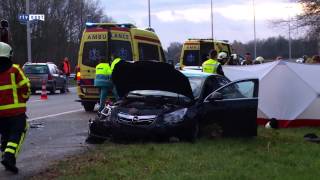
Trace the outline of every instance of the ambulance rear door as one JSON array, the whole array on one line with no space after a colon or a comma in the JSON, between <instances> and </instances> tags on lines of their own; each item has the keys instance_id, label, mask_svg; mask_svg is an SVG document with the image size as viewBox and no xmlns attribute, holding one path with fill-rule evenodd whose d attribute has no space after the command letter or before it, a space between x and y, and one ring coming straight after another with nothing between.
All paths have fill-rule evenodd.
<instances>
[{"instance_id":1,"label":"ambulance rear door","mask_svg":"<svg viewBox=\"0 0 320 180\"><path fill-rule=\"evenodd\" d=\"M116 27L112 27L111 30L111 40L109 44L110 50L110 56L115 56L112 58L121 58L122 60L129 61L133 61L134 59L133 48L132 43L132 39L129 28Z\"/></svg>"}]
</instances>

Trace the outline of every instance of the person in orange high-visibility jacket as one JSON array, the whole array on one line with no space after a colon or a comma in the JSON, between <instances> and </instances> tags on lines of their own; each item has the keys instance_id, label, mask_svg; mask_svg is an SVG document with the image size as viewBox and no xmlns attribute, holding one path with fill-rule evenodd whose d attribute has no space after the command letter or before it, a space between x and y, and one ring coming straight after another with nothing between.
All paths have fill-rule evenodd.
<instances>
[{"instance_id":1,"label":"person in orange high-visibility jacket","mask_svg":"<svg viewBox=\"0 0 320 180\"><path fill-rule=\"evenodd\" d=\"M71 72L71 68L70 63L68 57L65 57L61 64L61 67L60 68L62 72L63 72L66 77L66 91L69 92L68 85L69 87L69 79Z\"/></svg>"},{"instance_id":2,"label":"person in orange high-visibility jacket","mask_svg":"<svg viewBox=\"0 0 320 180\"><path fill-rule=\"evenodd\" d=\"M0 42L0 123L1 145L2 158L1 162L6 169L14 173L18 173L18 169L16 166L16 159L19 152L22 144L24 140L28 125L26 119L26 103L29 98L30 94L30 84L29 80L25 75L18 65L13 64L11 59L13 52L11 46L5 43Z\"/></svg>"}]
</instances>

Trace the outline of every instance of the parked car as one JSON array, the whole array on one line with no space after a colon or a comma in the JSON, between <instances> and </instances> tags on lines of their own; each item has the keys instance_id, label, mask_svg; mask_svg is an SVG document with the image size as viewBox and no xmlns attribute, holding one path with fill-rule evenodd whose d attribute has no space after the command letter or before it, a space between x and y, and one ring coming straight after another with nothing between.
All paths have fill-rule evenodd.
<instances>
[{"instance_id":1,"label":"parked car","mask_svg":"<svg viewBox=\"0 0 320 180\"><path fill-rule=\"evenodd\" d=\"M114 106L107 106L96 119L89 121L89 134L87 140L89 142L98 142L106 138L162 138L176 137L183 140L194 141L205 126L216 123L221 126L223 136L240 137L249 137L257 135L257 126L256 122L258 99L258 87L259 83L258 79L248 79L232 82L226 77L215 74L204 73L197 70L191 70L179 71L175 69L171 65L158 62L142 61L131 64L123 62L117 66L113 73L112 77L118 93L122 99L116 102Z\"/></svg>"},{"instance_id":2,"label":"parked car","mask_svg":"<svg viewBox=\"0 0 320 180\"><path fill-rule=\"evenodd\" d=\"M56 90L60 90L61 94L66 92L66 78L56 65L52 63L28 63L23 66L23 69L26 75L30 80L31 84L31 92L34 94L37 90L41 90L42 88L43 81L47 82L46 83L46 90L50 91L53 95L56 91Z\"/></svg>"}]
</instances>

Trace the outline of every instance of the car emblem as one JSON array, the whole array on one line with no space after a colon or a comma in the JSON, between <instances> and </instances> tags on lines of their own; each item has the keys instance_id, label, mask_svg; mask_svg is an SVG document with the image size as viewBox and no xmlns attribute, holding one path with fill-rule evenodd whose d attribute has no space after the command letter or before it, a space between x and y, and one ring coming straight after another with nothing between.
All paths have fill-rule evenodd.
<instances>
[{"instance_id":1,"label":"car emblem","mask_svg":"<svg viewBox=\"0 0 320 180\"><path fill-rule=\"evenodd\" d=\"M139 121L139 117L138 116L134 116L132 120L132 122L133 124Z\"/></svg>"}]
</instances>

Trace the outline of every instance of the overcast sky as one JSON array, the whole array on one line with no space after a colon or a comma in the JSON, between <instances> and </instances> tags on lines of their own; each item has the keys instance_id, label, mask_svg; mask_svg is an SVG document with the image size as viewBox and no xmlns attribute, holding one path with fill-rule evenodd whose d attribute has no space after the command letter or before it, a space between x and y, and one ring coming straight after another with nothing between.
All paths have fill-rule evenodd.
<instances>
[{"instance_id":1,"label":"overcast sky","mask_svg":"<svg viewBox=\"0 0 320 180\"><path fill-rule=\"evenodd\" d=\"M183 42L189 38L211 38L211 32L210 0L151 0L151 23L156 32L159 36L163 45L167 48L171 42ZM214 10L213 20L214 22L214 39L233 41L236 40L243 42L247 42L253 39L253 0L213 0ZM256 18L256 26L257 38L261 39L280 35L287 36L288 32L288 28L278 28L272 27L271 21L277 19L287 19L290 17L302 12L301 5L294 3L289 3L289 0L255 0ZM100 0L106 14L114 19L117 23L132 23L139 27L144 28L148 26L148 0ZM302 34L298 30L292 34Z\"/></svg>"}]
</instances>

